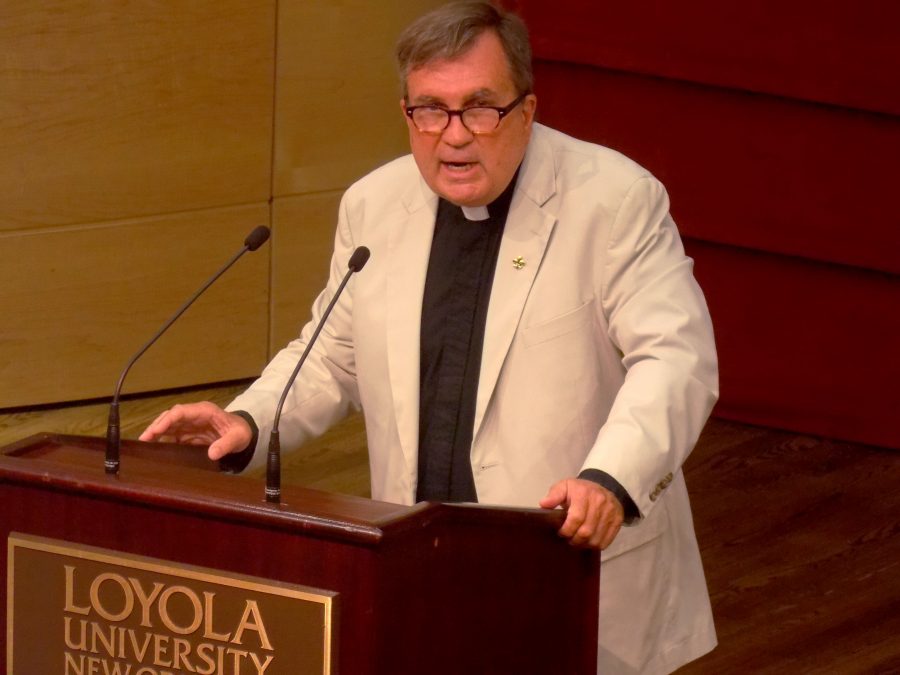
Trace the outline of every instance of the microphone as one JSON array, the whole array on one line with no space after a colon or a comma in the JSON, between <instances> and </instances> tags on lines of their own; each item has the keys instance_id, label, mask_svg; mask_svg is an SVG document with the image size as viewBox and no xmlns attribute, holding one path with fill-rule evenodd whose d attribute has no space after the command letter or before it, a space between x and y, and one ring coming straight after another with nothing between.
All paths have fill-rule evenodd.
<instances>
[{"instance_id":1,"label":"microphone","mask_svg":"<svg viewBox=\"0 0 900 675\"><path fill-rule=\"evenodd\" d=\"M180 307L174 314L127 363L118 380L110 407L107 431L107 440L104 466L106 474L117 474L119 469L120 432L119 419L119 400L121 391L126 375L134 364L155 342L199 297L210 286L240 258L246 251L255 251L267 241L270 235L270 229L264 226L258 226L245 238L243 247L213 276Z\"/></svg>"},{"instance_id":2,"label":"microphone","mask_svg":"<svg viewBox=\"0 0 900 675\"><path fill-rule=\"evenodd\" d=\"M278 428L281 414L287 396L300 370L334 306L339 298L344 288L353 274L362 270L370 256L370 250L363 245L354 250L348 263L348 270L329 304L325 310L319 322L297 364L287 382L276 408L268 449L265 493L267 503L279 503L281 495L280 436Z\"/></svg>"}]
</instances>

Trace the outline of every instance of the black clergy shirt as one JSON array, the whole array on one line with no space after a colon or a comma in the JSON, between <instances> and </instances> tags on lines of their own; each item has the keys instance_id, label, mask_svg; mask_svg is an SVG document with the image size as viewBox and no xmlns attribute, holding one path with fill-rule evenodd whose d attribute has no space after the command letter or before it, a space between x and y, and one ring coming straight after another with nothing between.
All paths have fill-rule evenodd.
<instances>
[{"instance_id":1,"label":"black clergy shirt","mask_svg":"<svg viewBox=\"0 0 900 675\"><path fill-rule=\"evenodd\" d=\"M500 243L516 181L515 177L504 192L487 207L488 218L484 220L468 220L460 207L439 199L423 299L420 340L420 391L417 501L477 501L470 459L482 351L487 312Z\"/></svg>"}]
</instances>

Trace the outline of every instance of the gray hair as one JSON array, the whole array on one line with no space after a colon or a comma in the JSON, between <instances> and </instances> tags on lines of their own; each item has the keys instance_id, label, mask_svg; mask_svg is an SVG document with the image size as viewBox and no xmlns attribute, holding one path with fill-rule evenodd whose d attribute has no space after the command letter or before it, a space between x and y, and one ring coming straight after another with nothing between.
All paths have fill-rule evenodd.
<instances>
[{"instance_id":1,"label":"gray hair","mask_svg":"<svg viewBox=\"0 0 900 675\"><path fill-rule=\"evenodd\" d=\"M478 37L486 31L493 31L499 38L509 63L513 83L519 94L531 93L533 85L530 44L526 27L520 18L514 14L498 9L487 1L466 1L447 4L422 16L407 27L400 36L397 43L396 54L400 77L402 96L407 97L407 78L411 71L437 59L452 59L460 56L470 49Z\"/></svg>"}]
</instances>

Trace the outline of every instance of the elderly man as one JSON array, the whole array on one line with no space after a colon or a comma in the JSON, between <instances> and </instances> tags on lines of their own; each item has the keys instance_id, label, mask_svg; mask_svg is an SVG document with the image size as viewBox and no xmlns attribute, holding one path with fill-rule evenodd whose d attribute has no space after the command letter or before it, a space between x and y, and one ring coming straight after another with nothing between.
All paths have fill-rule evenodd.
<instances>
[{"instance_id":1,"label":"elderly man","mask_svg":"<svg viewBox=\"0 0 900 675\"><path fill-rule=\"evenodd\" d=\"M374 171L347 190L341 204L330 280L300 337L276 356L259 379L224 411L209 403L177 406L161 415L141 436L145 440L166 436L209 445L209 456L237 469L263 461L276 402L357 245L370 247L373 259L348 287L288 397L280 427L283 445L295 448L342 417L351 406L361 406L365 415L373 498L408 504L418 500L473 501L494 504L567 509L560 534L576 544L603 549L599 669L606 673L666 673L714 647L715 634L681 466L693 446L717 396L716 358L708 312L670 215L665 190L648 172L612 150L581 142L536 123L528 38L522 22L484 2L449 4L419 19L399 38L398 55L403 91L401 111L408 127L412 153Z\"/></svg>"}]
</instances>

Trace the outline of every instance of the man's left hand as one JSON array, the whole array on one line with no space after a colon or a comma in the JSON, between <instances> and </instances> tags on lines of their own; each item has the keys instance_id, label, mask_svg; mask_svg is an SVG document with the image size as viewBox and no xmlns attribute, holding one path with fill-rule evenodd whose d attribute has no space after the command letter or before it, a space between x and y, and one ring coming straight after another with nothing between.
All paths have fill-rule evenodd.
<instances>
[{"instance_id":1,"label":"man's left hand","mask_svg":"<svg viewBox=\"0 0 900 675\"><path fill-rule=\"evenodd\" d=\"M612 492L592 481L582 479L572 478L560 481L552 486L545 497L539 503L541 508L551 509L562 505L567 512L567 517L559 532L560 536L568 538L573 545L600 549L604 549L610 545L619 531L624 521L624 510L622 505Z\"/></svg>"}]
</instances>

